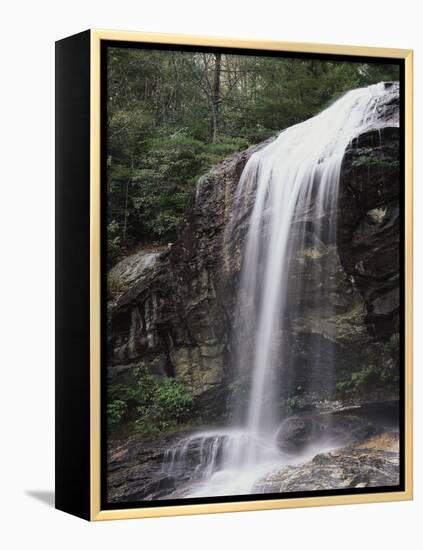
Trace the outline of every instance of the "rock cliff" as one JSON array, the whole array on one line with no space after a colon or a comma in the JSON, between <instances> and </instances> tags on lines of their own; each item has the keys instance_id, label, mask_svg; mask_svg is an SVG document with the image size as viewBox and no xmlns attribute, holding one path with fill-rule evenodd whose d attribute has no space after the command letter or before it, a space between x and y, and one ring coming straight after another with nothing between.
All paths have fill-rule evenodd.
<instances>
[{"instance_id":1,"label":"rock cliff","mask_svg":"<svg viewBox=\"0 0 423 550\"><path fill-rule=\"evenodd\" d=\"M290 320L291 330L284 335L292 351L291 370L298 390L295 395L281 395L281 402L294 409L307 408L311 402L325 399L325 389L332 388L342 399L369 400L386 399L391 387L394 399L399 358L399 288L400 276L399 239L401 222L400 207L399 89L397 83L387 83L390 92L377 107L378 116L374 125L352 142L345 153L341 172L338 207L338 247L311 238L291 266L293 278L297 268L307 275L307 265L318 261L324 270L326 265L337 266L327 281L333 287L331 308L326 311L324 302L316 309L317 299L307 301L307 296L319 291L312 279L305 277L306 284L297 295L293 292L291 300L304 300L303 316ZM110 384L131 384L133 368L144 361L156 375L180 377L193 392L200 414L211 419L227 414L228 393L233 390L232 331L242 248L246 232L249 208L253 205L254 193L243 197L245 214L235 220L233 214L234 196L240 176L249 157L257 150L265 146L266 142L231 156L200 179L187 211L187 224L179 239L165 250L143 251L113 268L112 277L115 290L109 304L108 375ZM310 393L308 372L318 355L323 366L316 396ZM336 373L325 369L325 358L330 353L336 353Z\"/></svg>"}]
</instances>

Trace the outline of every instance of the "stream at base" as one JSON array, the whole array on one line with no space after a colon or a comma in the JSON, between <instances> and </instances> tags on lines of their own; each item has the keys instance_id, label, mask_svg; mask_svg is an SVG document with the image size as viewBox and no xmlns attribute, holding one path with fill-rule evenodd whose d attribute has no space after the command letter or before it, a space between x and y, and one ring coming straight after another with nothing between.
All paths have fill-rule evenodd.
<instances>
[{"instance_id":1,"label":"stream at base","mask_svg":"<svg viewBox=\"0 0 423 550\"><path fill-rule=\"evenodd\" d=\"M294 455L282 452L278 447L276 437L273 441L266 438L258 438L241 429L229 429L225 430L199 432L183 439L165 452L163 463L163 472L179 481L180 488L178 492L185 497L199 497L249 494L253 492L256 482L275 470L287 465L298 465L311 459L318 453L328 451L337 447L337 443L329 438L307 446L302 452Z\"/></svg>"}]
</instances>

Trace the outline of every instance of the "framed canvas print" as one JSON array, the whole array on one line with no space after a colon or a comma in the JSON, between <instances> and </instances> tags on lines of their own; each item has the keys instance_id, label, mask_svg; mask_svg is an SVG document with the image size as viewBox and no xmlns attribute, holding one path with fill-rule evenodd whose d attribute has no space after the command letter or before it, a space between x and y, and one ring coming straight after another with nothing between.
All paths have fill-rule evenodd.
<instances>
[{"instance_id":1,"label":"framed canvas print","mask_svg":"<svg viewBox=\"0 0 423 550\"><path fill-rule=\"evenodd\" d=\"M56 43L56 307L56 508L92 520L412 499L412 51L406 50L252 41L114 31L86 31Z\"/></svg>"}]
</instances>

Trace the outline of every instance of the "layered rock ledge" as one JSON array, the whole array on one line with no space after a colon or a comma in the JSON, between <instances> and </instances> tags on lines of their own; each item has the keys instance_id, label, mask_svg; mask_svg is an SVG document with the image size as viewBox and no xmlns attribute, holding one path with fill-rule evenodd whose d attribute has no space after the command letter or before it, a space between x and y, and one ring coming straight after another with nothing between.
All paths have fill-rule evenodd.
<instances>
[{"instance_id":1,"label":"layered rock ledge","mask_svg":"<svg viewBox=\"0 0 423 550\"><path fill-rule=\"evenodd\" d=\"M352 489L370 487L399 486L399 446L398 433L388 432L352 445L327 452L317 454L311 461L297 466L286 466L274 472L255 485L252 493L275 493L298 492L337 489Z\"/></svg>"}]
</instances>

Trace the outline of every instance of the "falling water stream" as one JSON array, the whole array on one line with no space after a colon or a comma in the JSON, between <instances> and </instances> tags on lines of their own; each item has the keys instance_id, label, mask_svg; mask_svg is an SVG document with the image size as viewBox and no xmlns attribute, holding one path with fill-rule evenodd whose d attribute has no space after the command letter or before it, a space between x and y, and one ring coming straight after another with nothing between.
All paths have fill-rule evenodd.
<instances>
[{"instance_id":1,"label":"falling water stream","mask_svg":"<svg viewBox=\"0 0 423 550\"><path fill-rule=\"evenodd\" d=\"M277 445L276 436L283 420L279 408L280 386L289 394L291 382L287 365L290 352L282 336L291 317L302 315L303 311L292 311L298 304L289 302L293 291L301 293L302 277L294 274L291 268L298 253L307 247L311 238L318 243L325 243L326 250L336 246L338 186L343 155L348 144L374 122L380 97L387 93L382 83L350 91L318 115L281 132L276 140L251 156L239 181L232 212L235 223L245 212L245 197L253 195L254 202L249 214L248 231L243 251L233 347L237 372L251 372L247 408L236 402L232 406L239 409L239 422L232 428L194 433L166 451L162 469L177 479L186 481L190 489L184 496L209 496L251 493L255 482L273 469L292 462L293 458L281 452ZM312 279L319 291L313 294L330 310L331 301L328 278L336 267L334 255L326 254L326 267L317 264ZM318 379L320 366L318 358L312 366L311 379ZM336 356L328 354L324 361L335 364ZM317 449L308 449L307 453L312 456ZM305 455L294 459L305 459Z\"/></svg>"}]
</instances>

